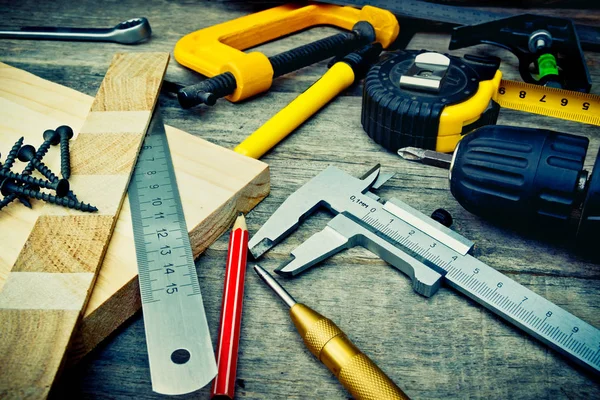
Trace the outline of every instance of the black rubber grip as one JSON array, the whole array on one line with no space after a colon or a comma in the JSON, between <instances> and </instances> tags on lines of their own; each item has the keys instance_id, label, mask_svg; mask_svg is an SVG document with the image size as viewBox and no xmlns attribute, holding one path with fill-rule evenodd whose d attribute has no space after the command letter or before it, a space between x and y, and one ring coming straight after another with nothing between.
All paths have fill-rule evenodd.
<instances>
[{"instance_id":1,"label":"black rubber grip","mask_svg":"<svg viewBox=\"0 0 600 400\"><path fill-rule=\"evenodd\" d=\"M476 130L463 138L456 149L451 174L450 186L452 194L463 207L474 214L487 218L517 225L527 224L534 220L549 222L556 227L558 223L568 221L573 208L578 204L581 194L578 188L589 141L586 137L577 136L539 129L503 126L486 126Z\"/></svg>"}]
</instances>

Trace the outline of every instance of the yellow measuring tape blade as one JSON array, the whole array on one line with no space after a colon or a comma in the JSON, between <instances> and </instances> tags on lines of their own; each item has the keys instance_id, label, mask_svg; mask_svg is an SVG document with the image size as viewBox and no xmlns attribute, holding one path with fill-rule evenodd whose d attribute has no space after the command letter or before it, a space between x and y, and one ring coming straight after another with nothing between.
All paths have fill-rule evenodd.
<instances>
[{"instance_id":1,"label":"yellow measuring tape blade","mask_svg":"<svg viewBox=\"0 0 600 400\"><path fill-rule=\"evenodd\" d=\"M558 118L600 126L600 96L596 95L565 90L507 80L502 80L495 100L499 103L501 107L543 115Z\"/></svg>"}]
</instances>

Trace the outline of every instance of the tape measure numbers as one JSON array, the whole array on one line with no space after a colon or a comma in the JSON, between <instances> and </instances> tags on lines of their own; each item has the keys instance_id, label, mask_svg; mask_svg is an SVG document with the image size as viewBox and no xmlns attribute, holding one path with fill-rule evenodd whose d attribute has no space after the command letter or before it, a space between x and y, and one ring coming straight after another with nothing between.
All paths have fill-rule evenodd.
<instances>
[{"instance_id":1,"label":"tape measure numbers","mask_svg":"<svg viewBox=\"0 0 600 400\"><path fill-rule=\"evenodd\" d=\"M600 126L600 96L592 94L571 91L507 80L501 80L497 95L493 98L502 107L573 121Z\"/></svg>"},{"instance_id":2,"label":"tape measure numbers","mask_svg":"<svg viewBox=\"0 0 600 400\"><path fill-rule=\"evenodd\" d=\"M157 106L153 116L128 189L139 275L139 280L152 385L153 390L158 393L172 395L189 393L203 387L216 375L217 369L192 252L164 126Z\"/></svg>"}]
</instances>

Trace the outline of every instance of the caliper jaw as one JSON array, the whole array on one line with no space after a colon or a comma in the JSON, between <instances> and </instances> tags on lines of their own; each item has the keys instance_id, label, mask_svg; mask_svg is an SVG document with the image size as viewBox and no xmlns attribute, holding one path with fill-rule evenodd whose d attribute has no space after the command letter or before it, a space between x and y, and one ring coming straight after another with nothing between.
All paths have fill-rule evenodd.
<instances>
[{"instance_id":1,"label":"caliper jaw","mask_svg":"<svg viewBox=\"0 0 600 400\"><path fill-rule=\"evenodd\" d=\"M275 212L251 239L249 243L249 249L254 258L259 257L280 242L299 226L298 225L320 206L324 205L336 213L344 212L346 194L366 193L373 186L379 187L389 179L392 175L379 176L381 166L377 165L360 179L352 176L337 168L331 166L320 173L287 198Z\"/></svg>"},{"instance_id":2,"label":"caliper jaw","mask_svg":"<svg viewBox=\"0 0 600 400\"><path fill-rule=\"evenodd\" d=\"M288 263L274 270L279 274L285 276L295 276L323 260L344 249L359 245L369 250L411 278L413 289L418 293L427 297L432 296L440 287L442 275L409 255L374 233L343 214L337 214L323 230L315 234L291 252L293 259Z\"/></svg>"}]
</instances>

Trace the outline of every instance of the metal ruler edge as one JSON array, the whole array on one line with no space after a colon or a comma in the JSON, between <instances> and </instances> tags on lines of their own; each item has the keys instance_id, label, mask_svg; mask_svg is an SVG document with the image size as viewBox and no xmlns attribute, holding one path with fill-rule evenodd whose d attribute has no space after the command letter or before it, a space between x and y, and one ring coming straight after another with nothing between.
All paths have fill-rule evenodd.
<instances>
[{"instance_id":1,"label":"metal ruler edge","mask_svg":"<svg viewBox=\"0 0 600 400\"><path fill-rule=\"evenodd\" d=\"M158 104L155 109L128 188L143 314L152 385L154 392L171 395L188 393L204 387L217 374L216 363L192 252L168 142Z\"/></svg>"}]
</instances>

